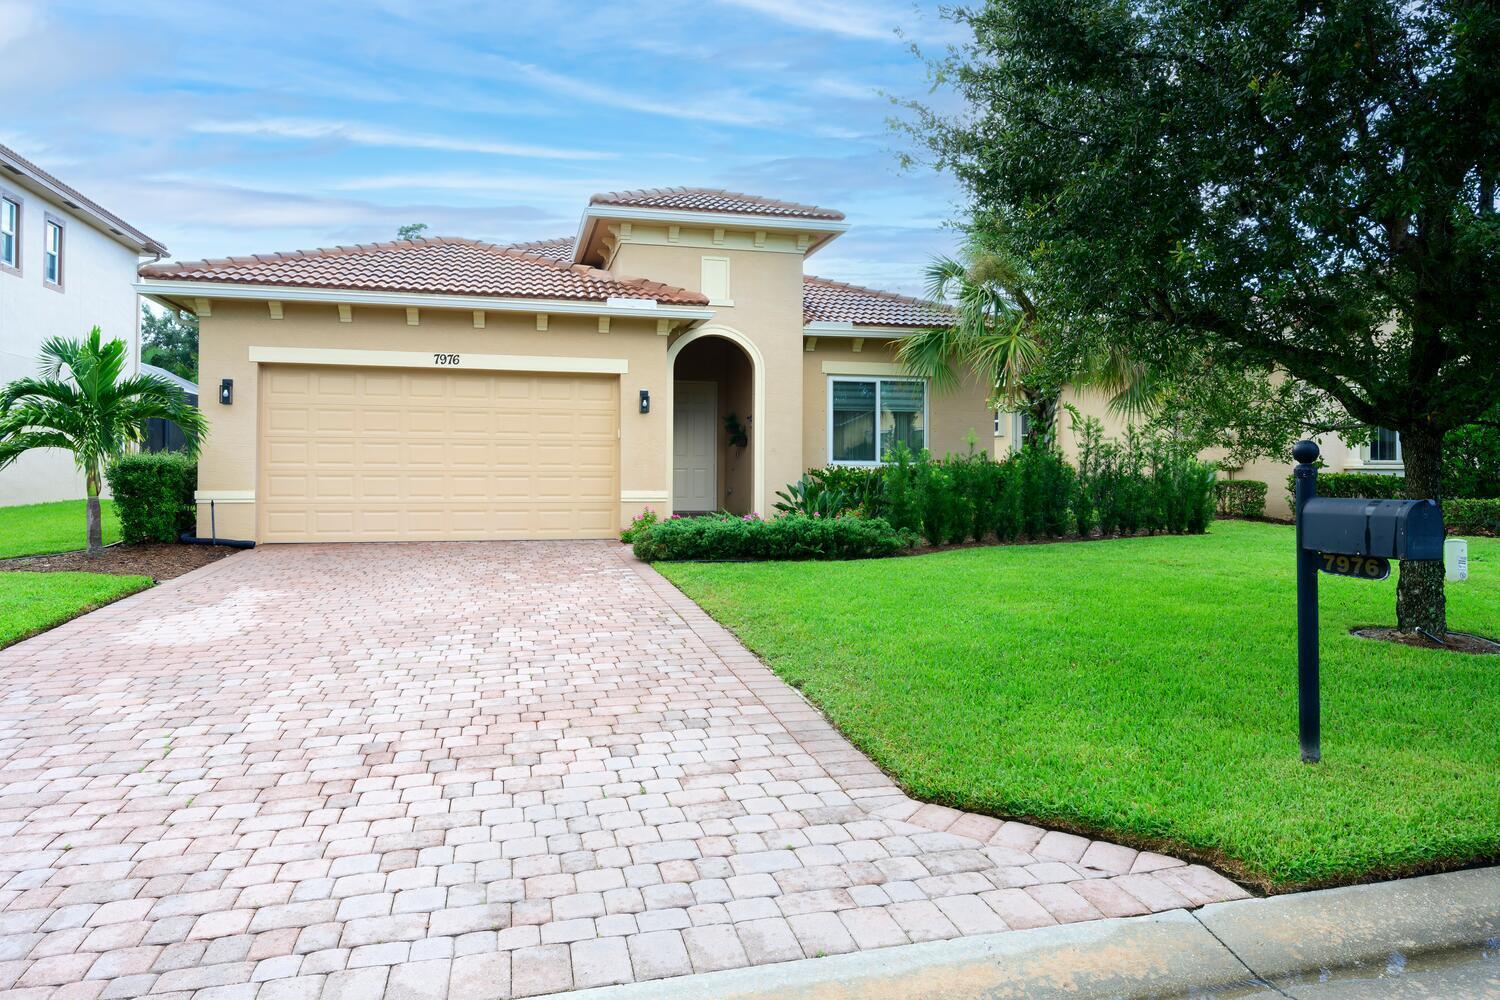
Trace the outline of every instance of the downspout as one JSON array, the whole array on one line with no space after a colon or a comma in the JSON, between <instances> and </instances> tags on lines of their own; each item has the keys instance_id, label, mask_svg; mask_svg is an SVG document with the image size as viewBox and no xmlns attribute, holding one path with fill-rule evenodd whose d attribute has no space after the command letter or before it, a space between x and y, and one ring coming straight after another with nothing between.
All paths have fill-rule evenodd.
<instances>
[{"instance_id":1,"label":"downspout","mask_svg":"<svg viewBox=\"0 0 1500 1000\"><path fill-rule=\"evenodd\" d=\"M211 535L207 539L186 533L179 535L179 542L188 544L218 545L238 549L251 549L257 545L254 541L247 540L221 539L216 536L216 520L215 501L210 500Z\"/></svg>"}]
</instances>

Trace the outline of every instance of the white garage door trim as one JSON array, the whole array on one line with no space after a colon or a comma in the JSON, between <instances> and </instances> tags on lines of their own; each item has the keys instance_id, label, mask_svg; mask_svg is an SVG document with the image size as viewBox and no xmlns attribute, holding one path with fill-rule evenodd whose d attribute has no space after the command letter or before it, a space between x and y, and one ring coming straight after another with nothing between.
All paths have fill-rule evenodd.
<instances>
[{"instance_id":1,"label":"white garage door trim","mask_svg":"<svg viewBox=\"0 0 1500 1000\"><path fill-rule=\"evenodd\" d=\"M253 363L362 367L384 367L580 374L628 374L627 359L551 356L527 356L432 352L411 352L250 346L249 359Z\"/></svg>"}]
</instances>

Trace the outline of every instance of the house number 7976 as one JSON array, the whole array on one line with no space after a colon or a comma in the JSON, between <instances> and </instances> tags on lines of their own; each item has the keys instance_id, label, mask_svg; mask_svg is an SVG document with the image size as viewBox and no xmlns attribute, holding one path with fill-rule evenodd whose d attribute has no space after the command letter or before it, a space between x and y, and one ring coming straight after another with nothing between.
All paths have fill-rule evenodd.
<instances>
[{"instance_id":1,"label":"house number 7976","mask_svg":"<svg viewBox=\"0 0 1500 1000\"><path fill-rule=\"evenodd\" d=\"M450 366L460 364L460 354L454 354L436 353L433 355L435 364L441 366Z\"/></svg>"}]
</instances>

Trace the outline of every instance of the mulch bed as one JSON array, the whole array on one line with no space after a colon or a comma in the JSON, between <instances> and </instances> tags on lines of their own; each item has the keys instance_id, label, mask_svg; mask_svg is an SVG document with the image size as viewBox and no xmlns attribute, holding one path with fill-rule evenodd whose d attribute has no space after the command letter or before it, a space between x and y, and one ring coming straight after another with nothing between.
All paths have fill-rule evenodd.
<instances>
[{"instance_id":1,"label":"mulch bed","mask_svg":"<svg viewBox=\"0 0 1500 1000\"><path fill-rule=\"evenodd\" d=\"M100 555L91 558L84 550L0 560L0 571L55 572L87 572L124 575L145 575L159 582L177 577L231 555L238 550L222 546L164 543L120 544L107 546Z\"/></svg>"},{"instance_id":2,"label":"mulch bed","mask_svg":"<svg viewBox=\"0 0 1500 1000\"><path fill-rule=\"evenodd\" d=\"M1408 632L1388 627L1369 627L1350 630L1353 635L1363 638L1400 643L1420 648L1479 654L1500 654L1500 644L1488 638L1461 632L1448 632L1440 644L1422 633Z\"/></svg>"}]
</instances>

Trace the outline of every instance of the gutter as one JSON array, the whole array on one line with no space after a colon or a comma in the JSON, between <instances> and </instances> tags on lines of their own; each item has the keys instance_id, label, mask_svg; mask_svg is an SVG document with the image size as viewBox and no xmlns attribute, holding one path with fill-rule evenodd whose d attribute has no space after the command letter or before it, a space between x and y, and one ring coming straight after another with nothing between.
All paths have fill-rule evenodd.
<instances>
[{"instance_id":1,"label":"gutter","mask_svg":"<svg viewBox=\"0 0 1500 1000\"><path fill-rule=\"evenodd\" d=\"M653 299L572 300L421 293L377 292L346 289L316 288L202 281L141 278L133 285L138 294L154 298L223 299L423 308L463 311L467 310L683 320L695 326L716 316L713 310L694 306L664 305Z\"/></svg>"}]
</instances>

